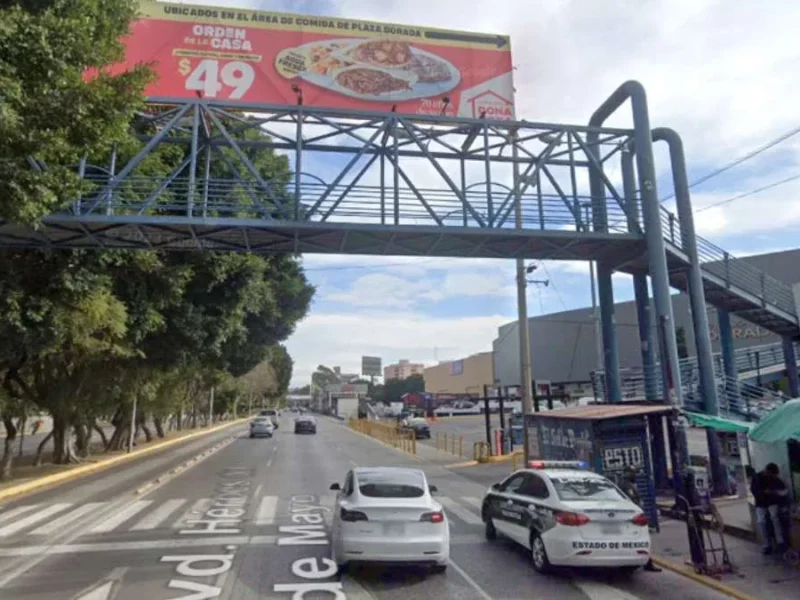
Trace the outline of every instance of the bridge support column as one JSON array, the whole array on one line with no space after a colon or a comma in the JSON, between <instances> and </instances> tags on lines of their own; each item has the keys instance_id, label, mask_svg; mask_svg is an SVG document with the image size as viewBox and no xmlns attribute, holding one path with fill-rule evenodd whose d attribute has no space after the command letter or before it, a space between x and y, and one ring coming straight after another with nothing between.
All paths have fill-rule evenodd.
<instances>
[{"instance_id":1,"label":"bridge support column","mask_svg":"<svg viewBox=\"0 0 800 600\"><path fill-rule=\"evenodd\" d=\"M782 337L784 358L787 373L789 388L789 393L792 398L796 398L800 397L800 378L798 374L797 358L792 337Z\"/></svg>"},{"instance_id":2,"label":"bridge support column","mask_svg":"<svg viewBox=\"0 0 800 600\"><path fill-rule=\"evenodd\" d=\"M647 277L646 273L635 273L633 278L641 356L643 371L645 398L649 401L656 401L660 400L658 392L658 379L659 373L656 362L655 343L653 335L653 327ZM639 208L636 201L636 182L633 161L633 154L628 148L622 151L622 169L623 187L626 204L629 231L633 233L638 231L639 215Z\"/></svg>"},{"instance_id":3,"label":"bridge support column","mask_svg":"<svg viewBox=\"0 0 800 600\"><path fill-rule=\"evenodd\" d=\"M741 409L745 407L739 406L738 373L733 342L733 334L730 316L729 312L717 309L720 344L725 378L726 403L728 408Z\"/></svg>"},{"instance_id":4,"label":"bridge support column","mask_svg":"<svg viewBox=\"0 0 800 600\"><path fill-rule=\"evenodd\" d=\"M718 415L719 410L709 326L707 317L703 283L694 224L684 150L681 138L675 131L667 128L655 128L653 132L653 140L666 142L669 149L674 190L681 231L682 247L689 260L688 291L697 356L701 395L704 409L707 414ZM720 459L719 439L715 430L706 429L712 478L716 492L727 491L727 475Z\"/></svg>"},{"instance_id":5,"label":"bridge support column","mask_svg":"<svg viewBox=\"0 0 800 600\"><path fill-rule=\"evenodd\" d=\"M603 348L603 357L606 381L607 402L616 403L622 402L622 395L619 371L619 360L615 324L615 310L612 277L613 269L600 260L597 264L597 278Z\"/></svg>"}]
</instances>

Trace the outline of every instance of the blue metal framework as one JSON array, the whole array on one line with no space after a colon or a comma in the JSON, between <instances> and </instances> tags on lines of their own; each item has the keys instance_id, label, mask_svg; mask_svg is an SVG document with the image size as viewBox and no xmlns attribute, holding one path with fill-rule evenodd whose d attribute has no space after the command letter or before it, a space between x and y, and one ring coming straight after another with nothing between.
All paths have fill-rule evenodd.
<instances>
[{"instance_id":1,"label":"blue metal framework","mask_svg":"<svg viewBox=\"0 0 800 600\"><path fill-rule=\"evenodd\" d=\"M693 307L711 304L788 338L800 336L792 289L695 235L680 138L668 129L651 130L643 87L628 81L597 110L589 126L470 119L278 105L245 105L213 101L154 98L132 126L144 145L134 157L115 152L106 165L92 165L85 160L75 167L87 184L87 192L34 229L0 221L0 246L23 248L117 248L427 256L597 260L609 396L618 402L621 398L613 320L612 271L634 274L642 321L643 361L654 367L656 346L680 400L680 380L669 296L669 286L691 293ZM652 147L654 138L669 143L679 214L670 213L658 205ZM172 146L180 164L166 177L153 177L149 157ZM286 155L292 174L276 178L258 166L263 151ZM709 409L715 411L710 344L701 339L700 357ZM604 127L604 121L628 99L633 107L633 129ZM695 323L695 339L708 338L704 313ZM656 314L649 315L646 276L651 276ZM647 339L654 326L659 335L658 345ZM610 175L620 167L624 182Z\"/></svg>"}]
</instances>

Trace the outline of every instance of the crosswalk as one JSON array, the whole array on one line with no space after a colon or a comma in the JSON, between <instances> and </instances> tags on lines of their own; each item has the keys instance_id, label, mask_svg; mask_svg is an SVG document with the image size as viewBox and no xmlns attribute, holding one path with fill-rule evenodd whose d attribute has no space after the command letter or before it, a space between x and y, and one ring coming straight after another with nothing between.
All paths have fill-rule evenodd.
<instances>
[{"instance_id":1,"label":"crosswalk","mask_svg":"<svg viewBox=\"0 0 800 600\"><path fill-rule=\"evenodd\" d=\"M201 519L212 506L213 498L173 498L159 501L146 499L134 501L108 515L108 502L93 502L76 505L64 502L47 504L41 503L19 506L0 511L0 541L17 536L51 536L79 523L87 522L83 527L88 534L132 533L162 530L178 530L190 528L193 520ZM242 525L260 528L274 527L288 522L290 498L267 495L250 500L247 513L243 518ZM436 495L435 499L442 505L450 523L451 531L462 531L466 533L475 533L475 528L483 525L480 515L481 499L472 497L453 497ZM330 524L336 496L327 494L318 497L318 505L324 508L325 520ZM99 515L95 520L92 515Z\"/></svg>"}]
</instances>

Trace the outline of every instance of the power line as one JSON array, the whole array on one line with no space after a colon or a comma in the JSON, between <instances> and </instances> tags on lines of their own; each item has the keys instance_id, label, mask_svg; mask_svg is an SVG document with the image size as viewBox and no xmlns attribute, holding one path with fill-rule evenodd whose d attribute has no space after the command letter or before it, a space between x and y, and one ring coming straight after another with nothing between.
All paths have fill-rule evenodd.
<instances>
[{"instance_id":1,"label":"power line","mask_svg":"<svg viewBox=\"0 0 800 600\"><path fill-rule=\"evenodd\" d=\"M784 133L762 146L744 155L709 173L690 183L689 188L693 188L753 158L766 151L800 133L800 126L799 126ZM674 193L661 200L661 203L668 201L674 197Z\"/></svg>"},{"instance_id":2,"label":"power line","mask_svg":"<svg viewBox=\"0 0 800 600\"><path fill-rule=\"evenodd\" d=\"M782 185L800 179L800 174L798 174L784 179L755 189L738 195L709 205L696 210L695 213L699 213L710 209L716 207L736 201Z\"/></svg>"},{"instance_id":3,"label":"power line","mask_svg":"<svg viewBox=\"0 0 800 600\"><path fill-rule=\"evenodd\" d=\"M553 279L550 274L548 269L544 261L540 261L542 266L554 291L555 291L560 302L565 311L568 311L567 305L564 301L562 296L557 288Z\"/></svg>"}]
</instances>

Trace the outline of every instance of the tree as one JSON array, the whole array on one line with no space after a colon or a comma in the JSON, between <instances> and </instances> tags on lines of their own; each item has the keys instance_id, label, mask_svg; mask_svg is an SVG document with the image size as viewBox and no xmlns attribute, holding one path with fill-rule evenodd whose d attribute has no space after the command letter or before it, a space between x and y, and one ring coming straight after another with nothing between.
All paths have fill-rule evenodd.
<instances>
[{"instance_id":1,"label":"tree","mask_svg":"<svg viewBox=\"0 0 800 600\"><path fill-rule=\"evenodd\" d=\"M83 155L107 155L113 145L130 140L129 122L143 103L142 93L153 73L144 65L114 76L102 73L88 81L83 77L87 70L99 70L124 56L120 37L125 34L138 8L136 0L6 0L0 7L0 157L0 218L34 225L41 217L74 200L82 186L75 167Z\"/></svg>"},{"instance_id":2,"label":"tree","mask_svg":"<svg viewBox=\"0 0 800 600\"><path fill-rule=\"evenodd\" d=\"M341 381L340 376L330 368L320 364L312 375L312 382L317 389L323 389L331 384L338 383Z\"/></svg>"},{"instance_id":3,"label":"tree","mask_svg":"<svg viewBox=\"0 0 800 600\"><path fill-rule=\"evenodd\" d=\"M269 361L275 374L276 380L277 396L283 396L287 393L293 370L293 361L286 348L281 344L276 344L270 350L270 354Z\"/></svg>"}]
</instances>

